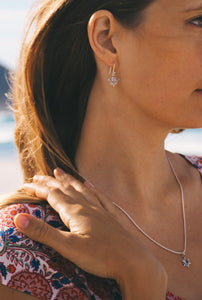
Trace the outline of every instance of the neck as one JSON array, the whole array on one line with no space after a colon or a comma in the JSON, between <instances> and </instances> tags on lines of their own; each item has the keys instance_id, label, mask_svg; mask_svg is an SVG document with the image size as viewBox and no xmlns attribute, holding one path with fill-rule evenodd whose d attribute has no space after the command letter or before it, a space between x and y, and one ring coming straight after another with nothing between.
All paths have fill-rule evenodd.
<instances>
[{"instance_id":1,"label":"neck","mask_svg":"<svg viewBox=\"0 0 202 300\"><path fill-rule=\"evenodd\" d=\"M128 111L119 105L123 101L117 96L112 99L108 97L103 96L103 91L93 90L90 98L87 112L82 131L80 142L76 156L76 161L77 167L81 175L92 183L112 199L116 198L121 205L122 200L127 206L132 200L138 206L150 208L159 205L159 199L165 198L165 194L168 194L169 186L173 186L178 187L169 165L164 148L164 141L168 131L150 117L145 115L136 109L132 109L127 102ZM127 192L127 201L126 198L126 190Z\"/></svg>"}]
</instances>

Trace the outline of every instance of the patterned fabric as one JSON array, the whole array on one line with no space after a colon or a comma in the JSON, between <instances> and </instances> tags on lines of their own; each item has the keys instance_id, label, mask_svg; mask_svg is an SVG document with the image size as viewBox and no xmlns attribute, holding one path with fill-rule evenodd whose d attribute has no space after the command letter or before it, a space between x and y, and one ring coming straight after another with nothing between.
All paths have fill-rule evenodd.
<instances>
[{"instance_id":1,"label":"patterned fabric","mask_svg":"<svg viewBox=\"0 0 202 300\"><path fill-rule=\"evenodd\" d=\"M46 203L41 205L21 204L12 205L0 211L0 283L15 289L29 294L45 300L76 300L81 299L85 300L90 299L94 300L107 299L112 300L121 299L119 288L114 280L110 279L103 279L84 272L75 265L60 255L52 249L40 243L31 240L18 231L14 224L13 219L16 214L21 213L27 213L43 220L57 229L66 230L66 229L59 217L51 207Z\"/></svg>"},{"instance_id":2,"label":"patterned fabric","mask_svg":"<svg viewBox=\"0 0 202 300\"><path fill-rule=\"evenodd\" d=\"M202 175L202 157L194 156L186 156L180 155L183 157L189 162L196 167L201 175Z\"/></svg>"},{"instance_id":3,"label":"patterned fabric","mask_svg":"<svg viewBox=\"0 0 202 300\"><path fill-rule=\"evenodd\" d=\"M81 299L85 300L89 299L94 300L118 300L122 299L120 291L118 286L114 280L100 278L85 272L68 260L64 258L54 250L40 243L33 241L18 231L14 224L13 219L16 214L21 213L27 213L43 220L53 227L63 230L67 230L60 219L57 213L46 203L41 205L23 204L12 205L0 210L0 283L9 287L37 297L46 300L77 300ZM202 159L195 156L189 157L184 157L195 166L202 175ZM166 296L166 300L184 300L168 291Z\"/></svg>"}]
</instances>

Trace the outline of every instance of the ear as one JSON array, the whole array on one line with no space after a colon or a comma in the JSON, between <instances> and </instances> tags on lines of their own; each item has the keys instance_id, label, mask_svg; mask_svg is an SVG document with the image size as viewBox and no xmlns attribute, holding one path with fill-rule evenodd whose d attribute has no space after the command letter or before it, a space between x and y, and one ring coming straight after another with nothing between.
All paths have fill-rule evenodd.
<instances>
[{"instance_id":1,"label":"ear","mask_svg":"<svg viewBox=\"0 0 202 300\"><path fill-rule=\"evenodd\" d=\"M89 21L88 26L88 35L90 44L93 51L94 51L95 57L99 58L104 63L109 66L113 66L114 63L118 67L118 45L117 41L118 35L117 35L119 28L121 25L116 21L114 17L109 11L105 10L99 10L92 15Z\"/></svg>"}]
</instances>

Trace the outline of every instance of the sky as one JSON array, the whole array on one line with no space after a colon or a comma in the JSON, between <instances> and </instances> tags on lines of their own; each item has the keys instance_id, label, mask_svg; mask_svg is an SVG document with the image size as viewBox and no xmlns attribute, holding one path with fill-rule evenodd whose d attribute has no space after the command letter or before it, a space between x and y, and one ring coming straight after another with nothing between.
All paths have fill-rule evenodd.
<instances>
[{"instance_id":1,"label":"sky","mask_svg":"<svg viewBox=\"0 0 202 300\"><path fill-rule=\"evenodd\" d=\"M29 9L34 1L32 0L0 0L0 64L1 64L11 69L15 69L16 62L19 54L21 41L22 39L22 34L25 22L26 15Z\"/></svg>"}]
</instances>

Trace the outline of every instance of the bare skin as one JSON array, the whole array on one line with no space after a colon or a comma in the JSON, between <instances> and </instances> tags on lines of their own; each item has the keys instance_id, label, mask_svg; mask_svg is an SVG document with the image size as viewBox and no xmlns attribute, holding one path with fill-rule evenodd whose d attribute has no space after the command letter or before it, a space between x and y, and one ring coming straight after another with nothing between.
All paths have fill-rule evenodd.
<instances>
[{"instance_id":1,"label":"bare skin","mask_svg":"<svg viewBox=\"0 0 202 300\"><path fill-rule=\"evenodd\" d=\"M202 247L202 222L201 179L198 171L177 154L166 153L164 149L164 140L169 131L174 128L191 128L202 127L202 96L196 93L195 89L202 89L202 30L197 16L202 15L202 8L197 10L185 12L190 6L197 7L201 2L197 0L175 0L171 5L169 0L156 0L146 11L145 23L135 30L129 30L119 24L108 11L98 11L92 17L89 23L88 30L90 43L95 55L98 70L93 88L90 97L86 116L76 157L77 167L83 177L94 184L97 190L107 197L109 204L108 209L122 227L132 238L135 244L125 243L127 251L130 247L138 253L136 241L145 249L149 250L148 258L150 270L162 275L164 279L160 283L158 275L151 286L160 287L160 294L154 295L154 299L161 299L166 288L178 296L191 300L201 300L202 291L201 284L202 271L201 267L202 263L201 251ZM181 257L170 253L158 247L144 237L119 210L112 206L111 201L114 201L124 208L147 233L167 247L179 251L183 250L183 223L179 187L167 161L166 155L170 158L184 188L187 225L187 255L192 263L190 269L183 268L181 264ZM129 262L133 261L134 251L129 252L129 260L126 264L126 268L121 277L126 300L133 299L130 294L131 287L137 283L126 280ZM116 69L120 82L116 88L112 88L107 80L109 68L116 63ZM48 198L44 191L48 192L46 183L40 184L36 182L34 186L26 188L41 197ZM150 286L148 285L140 291L140 299L147 299ZM164 267L168 276L168 284L163 271L159 265L153 265L153 256ZM27 232L32 238L39 239L29 227ZM52 243L44 236L40 238L47 244ZM58 203L63 203L63 195L59 196ZM116 269L114 277L121 275ZM142 282L146 282L147 278L141 278ZM52 248L60 246L51 244Z\"/></svg>"},{"instance_id":2,"label":"bare skin","mask_svg":"<svg viewBox=\"0 0 202 300\"><path fill-rule=\"evenodd\" d=\"M97 62L100 68L90 99L77 156L77 165L82 175L125 209L146 232L169 248L176 250L183 250L183 223L179 187L167 161L163 145L164 140L168 132L173 128L187 128L202 127L202 97L194 93L195 89L202 88L202 28L186 22L191 19L202 14L202 9L186 12L181 12L190 7L190 1L175 1L175 5L170 6L170 1L157 1L149 7L145 24L138 30L134 32L122 29L115 30L116 26L111 20L111 30L107 31L109 36L100 33L106 24L100 15L100 23L92 18L89 30L92 35L90 40L92 47L99 58ZM129 221L121 212L117 210L117 217L123 225L159 258L168 273L168 290L186 299L196 300L201 298L202 290L200 283L202 272L200 267L202 262L200 253L202 242L198 237L202 236L201 215L202 211L201 190L201 179L197 171L176 154L167 153L173 163L177 173L182 181L185 194L188 234L188 256L195 258L189 270L182 268L180 258L161 249L145 238ZM103 76L104 68L100 60L109 65L113 61L117 66L117 74L120 78L119 86L113 89L105 83L107 75ZM191 7L197 7L198 1L191 1Z\"/></svg>"},{"instance_id":3,"label":"bare skin","mask_svg":"<svg viewBox=\"0 0 202 300\"><path fill-rule=\"evenodd\" d=\"M3 285L0 285L0 295L2 299L13 300L13 299L18 300L34 300L39 299L38 297L34 297L29 295L25 293L20 292L16 290L9 288Z\"/></svg>"},{"instance_id":4,"label":"bare skin","mask_svg":"<svg viewBox=\"0 0 202 300\"><path fill-rule=\"evenodd\" d=\"M22 215L18 215L15 219L16 226L27 235L32 228L32 238L39 241L43 241L62 255L68 258L86 271L101 277L116 279L121 289L123 299L133 300L135 291L136 299L153 299L158 300L165 298L167 283L167 275L164 268L161 264L146 248L133 238L129 232L116 220L115 215L116 209L106 196L93 187L87 187L69 175L65 173L61 175L58 169L54 171L56 179L45 176L34 176L34 183L25 185L26 191L41 198L46 199L53 208L59 213L61 218L64 223L70 230L70 232L59 231L41 222L39 224L36 219L24 214L29 220L29 226L23 227L21 219ZM144 289L145 281L148 281L148 289ZM135 255L137 259L130 260ZM155 291L151 295L151 289Z\"/></svg>"},{"instance_id":5,"label":"bare skin","mask_svg":"<svg viewBox=\"0 0 202 300\"><path fill-rule=\"evenodd\" d=\"M177 250L183 250L183 223L179 187L172 173L164 151L163 142L168 132L173 128L187 128L202 127L202 98L193 91L202 88L202 27L192 25L187 21L202 14L202 9L186 12L181 12L190 7L190 1L175 1L175 5L170 6L170 1L156 1L149 7L145 24L134 32L122 29L115 30L116 26L111 20L111 29L105 31L108 35L101 34L102 30L108 23L100 16L100 21L92 19L89 31L92 35L90 39L91 45L98 57L97 62L100 68L90 99L77 156L77 165L81 174L126 210L146 232L169 248ZM173 163L185 191L186 208L188 231L188 247L187 252L189 256L195 258L189 271L181 267L180 257L170 254L155 246L143 236L137 230L121 212L117 210L117 217L120 221L124 225L159 258L168 273L168 289L177 295L192 300L200 299L202 294L200 283L202 272L200 267L202 262L200 252L202 245L201 241L198 237L202 236L201 215L202 211L201 190L201 179L197 171L176 154L167 153ZM121 79L115 90L105 83L107 75L103 76L104 68L100 60L109 65L115 62L117 67L117 76ZM191 6L196 7L199 1L192 1Z\"/></svg>"}]
</instances>

